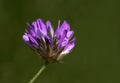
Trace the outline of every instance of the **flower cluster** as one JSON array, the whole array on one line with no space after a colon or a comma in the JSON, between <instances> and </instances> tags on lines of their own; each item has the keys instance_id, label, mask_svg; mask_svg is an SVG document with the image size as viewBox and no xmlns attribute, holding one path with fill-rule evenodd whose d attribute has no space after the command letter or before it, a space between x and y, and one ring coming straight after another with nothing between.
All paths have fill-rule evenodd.
<instances>
[{"instance_id":1,"label":"flower cluster","mask_svg":"<svg viewBox=\"0 0 120 83\"><path fill-rule=\"evenodd\" d=\"M60 24L60 20L58 21L58 25L56 31L54 32L53 28L50 21L46 21L46 23L43 22L42 19L38 19L32 23L32 24L31 26L28 22L27 24L27 28L28 27L23 36L23 40L25 43L26 44L35 51L43 58L48 62L53 62L60 61L63 57L65 55L71 52L71 50L74 48L75 44L75 38L73 38L74 31L71 31L70 29L70 25L65 21L64 21L61 26Z\"/></svg>"}]
</instances>

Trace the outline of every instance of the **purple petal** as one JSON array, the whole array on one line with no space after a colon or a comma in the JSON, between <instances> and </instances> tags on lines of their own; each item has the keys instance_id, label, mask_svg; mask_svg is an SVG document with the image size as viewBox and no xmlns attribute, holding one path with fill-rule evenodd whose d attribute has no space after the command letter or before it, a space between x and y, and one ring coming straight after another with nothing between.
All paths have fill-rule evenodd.
<instances>
[{"instance_id":1,"label":"purple petal","mask_svg":"<svg viewBox=\"0 0 120 83\"><path fill-rule=\"evenodd\" d=\"M32 44L31 44L27 33L26 32L23 36L23 40L25 43L26 44L32 48L33 48Z\"/></svg>"},{"instance_id":2,"label":"purple petal","mask_svg":"<svg viewBox=\"0 0 120 83\"><path fill-rule=\"evenodd\" d=\"M73 36L74 32L75 31L68 31L66 37L69 39Z\"/></svg>"},{"instance_id":3,"label":"purple petal","mask_svg":"<svg viewBox=\"0 0 120 83\"><path fill-rule=\"evenodd\" d=\"M58 41L58 49L62 49L60 48L64 47L68 40L69 39L65 38L67 33L65 30L63 34L61 37Z\"/></svg>"},{"instance_id":4,"label":"purple petal","mask_svg":"<svg viewBox=\"0 0 120 83\"><path fill-rule=\"evenodd\" d=\"M32 24L32 25L34 29L35 34L37 38L40 38L41 33L40 32L37 26L37 22L35 20Z\"/></svg>"},{"instance_id":5,"label":"purple petal","mask_svg":"<svg viewBox=\"0 0 120 83\"><path fill-rule=\"evenodd\" d=\"M70 30L70 25L66 22L68 21L64 21L62 25L61 26L62 29L66 30Z\"/></svg>"},{"instance_id":6,"label":"purple petal","mask_svg":"<svg viewBox=\"0 0 120 83\"><path fill-rule=\"evenodd\" d=\"M58 26L55 32L54 37L55 38L59 38L60 34L59 32L60 26L60 19L58 22Z\"/></svg>"},{"instance_id":7,"label":"purple petal","mask_svg":"<svg viewBox=\"0 0 120 83\"><path fill-rule=\"evenodd\" d=\"M62 47L66 46L69 40L65 37L63 40L62 45L61 43L61 47Z\"/></svg>"},{"instance_id":8,"label":"purple petal","mask_svg":"<svg viewBox=\"0 0 120 83\"><path fill-rule=\"evenodd\" d=\"M67 44L73 35L75 33L73 31L69 31L65 30L63 34L60 36L63 36L59 39L58 44L58 49L60 49L67 45Z\"/></svg>"},{"instance_id":9,"label":"purple petal","mask_svg":"<svg viewBox=\"0 0 120 83\"><path fill-rule=\"evenodd\" d=\"M61 55L63 54L67 54L73 49L75 45L75 41L76 39L75 38L71 40L66 46L62 52Z\"/></svg>"},{"instance_id":10,"label":"purple petal","mask_svg":"<svg viewBox=\"0 0 120 83\"><path fill-rule=\"evenodd\" d=\"M50 21L47 21L46 23L48 34L50 34L50 35L53 39L54 30L53 29Z\"/></svg>"},{"instance_id":11,"label":"purple petal","mask_svg":"<svg viewBox=\"0 0 120 83\"><path fill-rule=\"evenodd\" d=\"M42 20L43 19L37 19L37 25L40 32L41 32L43 36L46 36L47 34L46 26Z\"/></svg>"},{"instance_id":12,"label":"purple petal","mask_svg":"<svg viewBox=\"0 0 120 83\"><path fill-rule=\"evenodd\" d=\"M26 32L23 36L24 43L25 42L29 42L29 39L27 34Z\"/></svg>"},{"instance_id":13,"label":"purple petal","mask_svg":"<svg viewBox=\"0 0 120 83\"><path fill-rule=\"evenodd\" d=\"M36 36L35 33L35 31L33 27L28 23L26 23L28 28L28 32L34 37Z\"/></svg>"},{"instance_id":14,"label":"purple petal","mask_svg":"<svg viewBox=\"0 0 120 83\"><path fill-rule=\"evenodd\" d=\"M39 48L39 45L37 41L29 34L28 35L29 39L33 46L37 48Z\"/></svg>"},{"instance_id":15,"label":"purple petal","mask_svg":"<svg viewBox=\"0 0 120 83\"><path fill-rule=\"evenodd\" d=\"M64 21L60 28L59 33L60 31L60 35L64 35L63 34L65 30L69 31L70 29L70 28L69 24L65 21Z\"/></svg>"}]
</instances>

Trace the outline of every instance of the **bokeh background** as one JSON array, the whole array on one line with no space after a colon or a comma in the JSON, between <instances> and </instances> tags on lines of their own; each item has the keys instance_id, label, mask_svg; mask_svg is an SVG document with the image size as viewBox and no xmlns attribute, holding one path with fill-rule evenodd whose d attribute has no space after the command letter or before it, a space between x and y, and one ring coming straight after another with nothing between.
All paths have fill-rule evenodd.
<instances>
[{"instance_id":1,"label":"bokeh background","mask_svg":"<svg viewBox=\"0 0 120 83\"><path fill-rule=\"evenodd\" d=\"M75 32L75 35L77 39L75 48L72 52L63 59L64 63L62 64L58 64L56 63L48 65L47 69L43 72L35 82L36 83L120 83L120 11L119 13L120 7L119 0L0 0L0 83L27 83L35 74L44 63L44 61L25 45L22 40L22 36L26 27L26 22L30 23L38 18L42 18L45 21L49 19L56 29L58 19L60 19L62 23L65 19L70 23L71 27Z\"/></svg>"}]
</instances>

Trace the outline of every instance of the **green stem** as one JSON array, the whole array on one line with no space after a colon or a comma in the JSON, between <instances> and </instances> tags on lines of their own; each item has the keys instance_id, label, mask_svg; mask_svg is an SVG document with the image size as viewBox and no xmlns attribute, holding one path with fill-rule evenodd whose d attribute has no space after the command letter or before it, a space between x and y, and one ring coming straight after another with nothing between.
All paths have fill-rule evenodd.
<instances>
[{"instance_id":1,"label":"green stem","mask_svg":"<svg viewBox=\"0 0 120 83\"><path fill-rule=\"evenodd\" d=\"M43 71L46 67L48 63L47 61L45 64L46 65L43 65L40 69L35 75L29 82L29 83L33 83L37 78Z\"/></svg>"}]
</instances>

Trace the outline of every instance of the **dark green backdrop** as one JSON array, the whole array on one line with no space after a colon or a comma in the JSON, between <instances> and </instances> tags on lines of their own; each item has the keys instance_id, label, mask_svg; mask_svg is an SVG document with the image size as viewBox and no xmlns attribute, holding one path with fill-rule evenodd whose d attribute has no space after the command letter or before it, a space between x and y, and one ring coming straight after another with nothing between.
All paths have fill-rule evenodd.
<instances>
[{"instance_id":1,"label":"dark green backdrop","mask_svg":"<svg viewBox=\"0 0 120 83\"><path fill-rule=\"evenodd\" d=\"M62 23L65 19L70 23L71 27L75 32L75 35L77 39L75 48L74 48L73 52L66 56L63 60L65 64L50 64L47 68L42 74L36 81L35 83L120 83L120 11L119 13L120 7L119 0L0 0L0 83L27 83L39 69L43 65L44 61L25 45L22 40L22 36L26 27L26 22L30 22L30 23L38 18L42 18L45 22L48 18L54 26L57 26L57 21L60 19Z\"/></svg>"}]
</instances>

